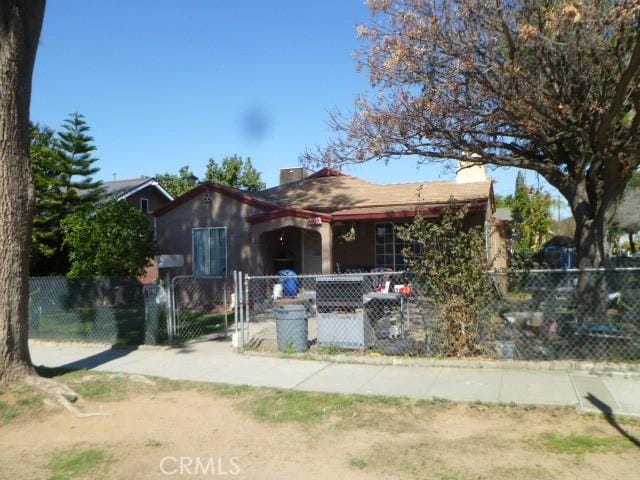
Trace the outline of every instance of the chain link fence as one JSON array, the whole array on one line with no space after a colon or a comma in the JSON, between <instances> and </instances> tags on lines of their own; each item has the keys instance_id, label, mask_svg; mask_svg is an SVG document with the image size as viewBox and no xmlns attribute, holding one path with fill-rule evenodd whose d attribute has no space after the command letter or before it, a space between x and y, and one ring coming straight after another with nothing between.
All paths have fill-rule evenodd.
<instances>
[{"instance_id":1,"label":"chain link fence","mask_svg":"<svg viewBox=\"0 0 640 480\"><path fill-rule=\"evenodd\" d=\"M244 348L265 350L302 351L309 349L327 352L372 351L383 354L429 356L452 356L471 355L495 358L532 360L539 359L623 360L632 361L640 359L640 268L608 270L536 270L489 274L491 291L483 305L472 308L454 297L439 305L433 302L428 283L422 284L409 274L386 271L336 275L247 277L245 287L245 307Z\"/></svg>"},{"instance_id":2,"label":"chain link fence","mask_svg":"<svg viewBox=\"0 0 640 480\"><path fill-rule=\"evenodd\" d=\"M226 335L230 315L228 306L232 306L230 287L225 279L185 276L172 278L169 289L162 283L143 285L134 279L71 279L63 277L39 277L30 279L29 312L29 334L31 338L64 341L92 342L128 345L181 343L193 340L215 338Z\"/></svg>"},{"instance_id":3,"label":"chain link fence","mask_svg":"<svg viewBox=\"0 0 640 480\"><path fill-rule=\"evenodd\" d=\"M371 272L333 275L249 277L237 284L223 279L200 277L174 277L169 289L158 283L145 286L131 279L75 279L48 277L30 278L29 325L31 338L124 344L163 344L226 336L230 322L236 319L237 346L247 349L302 351L309 349L327 352L372 351L382 354L439 357L471 355L507 359L565 359L635 361L640 360L640 268L619 268L604 270L538 270L489 273L491 292L484 305L472 308L454 297L442 304L435 304L428 283L420 283L410 274L382 270Z\"/></svg>"},{"instance_id":4,"label":"chain link fence","mask_svg":"<svg viewBox=\"0 0 640 480\"><path fill-rule=\"evenodd\" d=\"M180 276L172 278L173 306L175 325L175 337L178 342L184 342L197 339L212 339L226 336L229 324L229 317L234 315L230 310L233 306L231 298L231 290L233 286L228 283L226 279L188 276Z\"/></svg>"},{"instance_id":5,"label":"chain link fence","mask_svg":"<svg viewBox=\"0 0 640 480\"><path fill-rule=\"evenodd\" d=\"M29 334L31 338L54 340L76 341L131 345L165 343L167 338L166 327L166 292L159 284L145 286L133 279L72 279L61 277L38 277L29 279Z\"/></svg>"}]
</instances>

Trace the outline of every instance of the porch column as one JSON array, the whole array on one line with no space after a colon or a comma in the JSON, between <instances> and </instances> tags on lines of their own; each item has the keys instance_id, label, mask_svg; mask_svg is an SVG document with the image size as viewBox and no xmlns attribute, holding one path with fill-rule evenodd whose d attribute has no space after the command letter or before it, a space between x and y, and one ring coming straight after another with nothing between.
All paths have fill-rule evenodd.
<instances>
[{"instance_id":1,"label":"porch column","mask_svg":"<svg viewBox=\"0 0 640 480\"><path fill-rule=\"evenodd\" d=\"M333 273L334 269L333 262L333 249L332 245L333 237L331 224L323 222L319 231L321 237L322 255L322 273L325 274Z\"/></svg>"}]
</instances>

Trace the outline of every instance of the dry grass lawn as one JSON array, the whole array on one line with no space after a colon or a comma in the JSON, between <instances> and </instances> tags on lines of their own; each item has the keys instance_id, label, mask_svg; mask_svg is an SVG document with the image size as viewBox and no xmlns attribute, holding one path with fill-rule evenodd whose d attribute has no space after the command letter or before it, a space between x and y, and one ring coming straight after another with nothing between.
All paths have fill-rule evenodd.
<instances>
[{"instance_id":1,"label":"dry grass lawn","mask_svg":"<svg viewBox=\"0 0 640 480\"><path fill-rule=\"evenodd\" d=\"M151 479L176 478L319 479L538 479L636 479L640 468L640 449L600 417L581 415L567 408L516 407L511 405L455 404L437 399L427 402L385 398L333 395L155 380L153 384L134 378L77 372L57 377L81 393L80 407L85 411L111 413L107 416L78 418L52 405L26 386L0 392L0 479ZM621 427L631 435L640 438L640 421L621 419Z\"/></svg>"}]
</instances>

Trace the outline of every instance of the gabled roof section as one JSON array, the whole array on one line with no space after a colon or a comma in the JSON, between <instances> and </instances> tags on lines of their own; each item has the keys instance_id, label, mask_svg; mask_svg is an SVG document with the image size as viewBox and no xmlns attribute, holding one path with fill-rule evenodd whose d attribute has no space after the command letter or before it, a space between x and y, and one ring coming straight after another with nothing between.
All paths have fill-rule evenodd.
<instances>
[{"instance_id":1,"label":"gabled roof section","mask_svg":"<svg viewBox=\"0 0 640 480\"><path fill-rule=\"evenodd\" d=\"M117 198L118 199L125 199L143 189L152 186L156 188L162 195L170 201L174 198L159 184L155 178L144 176L135 178L119 180L115 181L103 182L101 187L108 196Z\"/></svg>"},{"instance_id":2,"label":"gabled roof section","mask_svg":"<svg viewBox=\"0 0 640 480\"><path fill-rule=\"evenodd\" d=\"M369 182L359 178L342 174L314 176L315 174L302 180L261 191L255 194L265 200L286 207L329 213L360 208L438 204L447 203L452 196L456 202L488 202L492 195L492 181L459 184L453 181L440 181L388 184L378 184Z\"/></svg>"},{"instance_id":3,"label":"gabled roof section","mask_svg":"<svg viewBox=\"0 0 640 480\"><path fill-rule=\"evenodd\" d=\"M487 204L491 204L492 192L492 181L459 184L451 181L422 182L395 184L376 184L326 168L304 179L257 192L247 192L215 183L204 183L177 198L171 203L157 210L153 215L160 216L206 191L216 192L264 211L246 219L251 223L258 223L272 219L288 216L303 218L321 217L323 221L344 218L380 218L392 216L398 217L415 215L417 209L424 211L428 206L435 212L448 204L451 197L457 204L471 204L475 208L485 208Z\"/></svg>"},{"instance_id":4,"label":"gabled roof section","mask_svg":"<svg viewBox=\"0 0 640 480\"><path fill-rule=\"evenodd\" d=\"M182 195L178 197L172 202L159 209L154 212L154 216L160 216L205 192L213 192L221 194L238 201L257 208L268 211L279 209L280 206L256 196L251 193L216 183L209 182L205 182Z\"/></svg>"},{"instance_id":5,"label":"gabled roof section","mask_svg":"<svg viewBox=\"0 0 640 480\"><path fill-rule=\"evenodd\" d=\"M324 177L345 176L349 176L338 170L334 169L330 167L326 167L312 174L305 178L320 178Z\"/></svg>"}]
</instances>

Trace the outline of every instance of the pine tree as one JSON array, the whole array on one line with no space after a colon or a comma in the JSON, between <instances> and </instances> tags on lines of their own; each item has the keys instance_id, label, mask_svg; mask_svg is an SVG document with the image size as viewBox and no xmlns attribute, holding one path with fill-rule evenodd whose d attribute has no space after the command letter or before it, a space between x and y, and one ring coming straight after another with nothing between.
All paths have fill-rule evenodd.
<instances>
[{"instance_id":1,"label":"pine tree","mask_svg":"<svg viewBox=\"0 0 640 480\"><path fill-rule=\"evenodd\" d=\"M92 144L93 138L87 133L90 129L85 120L84 116L76 112L70 115L63 125L63 131L59 132L56 144L56 153L62 170L61 177L61 184L63 212L65 216L81 211L89 211L94 209L99 201L103 198L104 193L101 188L102 182L93 180L92 176L98 172L99 168L94 165L97 159L91 155L97 148Z\"/></svg>"},{"instance_id":2,"label":"pine tree","mask_svg":"<svg viewBox=\"0 0 640 480\"><path fill-rule=\"evenodd\" d=\"M102 182L93 180L92 176L100 170L93 165L98 160L91 155L95 148L93 138L88 134L89 128L82 114L73 113L64 123L61 131L54 134L53 130L34 125L31 129L31 157L36 199L33 225L30 274L37 275L66 274L70 266L67 249L64 245L61 223L67 216L80 212L84 213L93 211L104 196L101 186Z\"/></svg>"}]
</instances>

